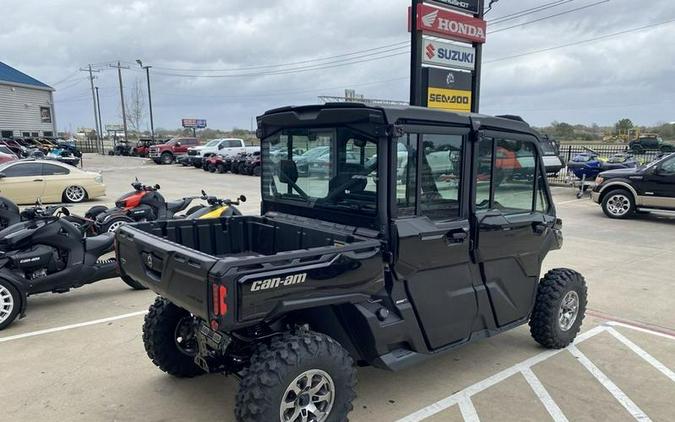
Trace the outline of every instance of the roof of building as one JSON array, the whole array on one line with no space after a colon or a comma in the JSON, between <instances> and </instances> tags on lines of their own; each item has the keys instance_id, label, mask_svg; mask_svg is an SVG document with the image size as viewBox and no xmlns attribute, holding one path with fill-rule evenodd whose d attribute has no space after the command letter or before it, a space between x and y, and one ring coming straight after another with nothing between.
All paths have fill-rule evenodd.
<instances>
[{"instance_id":1,"label":"roof of building","mask_svg":"<svg viewBox=\"0 0 675 422\"><path fill-rule=\"evenodd\" d=\"M0 61L0 83L6 83L12 85L18 85L31 86L42 89L54 90L53 88L46 84Z\"/></svg>"}]
</instances>

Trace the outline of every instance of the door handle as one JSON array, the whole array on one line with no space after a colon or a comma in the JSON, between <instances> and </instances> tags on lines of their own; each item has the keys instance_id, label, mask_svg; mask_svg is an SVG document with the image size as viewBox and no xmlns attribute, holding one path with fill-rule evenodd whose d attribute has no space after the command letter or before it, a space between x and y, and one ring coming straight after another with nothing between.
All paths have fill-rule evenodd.
<instances>
[{"instance_id":1,"label":"door handle","mask_svg":"<svg viewBox=\"0 0 675 422\"><path fill-rule=\"evenodd\" d=\"M36 182L40 182L45 180L43 179L35 179L32 181Z\"/></svg>"},{"instance_id":2,"label":"door handle","mask_svg":"<svg viewBox=\"0 0 675 422\"><path fill-rule=\"evenodd\" d=\"M532 223L533 232L539 235L544 234L549 227L546 223L540 222L536 222L538 223Z\"/></svg>"},{"instance_id":3,"label":"door handle","mask_svg":"<svg viewBox=\"0 0 675 422\"><path fill-rule=\"evenodd\" d=\"M446 240L450 243L452 244L457 243L463 243L469 237L469 233L467 229L460 229L456 230L453 230L447 233L446 236Z\"/></svg>"}]
</instances>

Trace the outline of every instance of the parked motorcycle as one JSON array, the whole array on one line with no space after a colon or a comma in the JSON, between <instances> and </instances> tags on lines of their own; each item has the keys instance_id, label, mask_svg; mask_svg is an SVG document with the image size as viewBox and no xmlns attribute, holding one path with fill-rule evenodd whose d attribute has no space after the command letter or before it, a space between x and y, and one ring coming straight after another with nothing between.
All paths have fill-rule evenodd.
<instances>
[{"instance_id":1,"label":"parked motorcycle","mask_svg":"<svg viewBox=\"0 0 675 422\"><path fill-rule=\"evenodd\" d=\"M246 201L246 197L244 195L240 195L237 200L221 199L214 196L208 196L204 190L202 190L202 199L207 200L208 206L200 209L195 212L187 214L186 219L191 220L216 218L243 215L236 206Z\"/></svg>"},{"instance_id":2,"label":"parked motorcycle","mask_svg":"<svg viewBox=\"0 0 675 422\"><path fill-rule=\"evenodd\" d=\"M115 258L100 260L103 255L112 252L114 236L110 233L86 238L79 229L64 218L70 215L66 207L47 207L35 206L22 212L27 219L0 231L0 330L7 328L16 318L25 316L28 296L44 292L65 293L71 289L102 280L119 276ZM131 287L138 290L145 289L126 275L122 280Z\"/></svg>"},{"instance_id":3,"label":"parked motorcycle","mask_svg":"<svg viewBox=\"0 0 675 422\"><path fill-rule=\"evenodd\" d=\"M173 218L178 213L188 208L193 200L202 196L186 197L176 201L167 202L159 192L160 185L149 186L144 185L136 179L131 185L135 190L124 195L117 200L114 208L103 209L99 207L90 209L85 216L96 220L96 229L98 233L115 232L119 226L128 223L142 221L150 221ZM189 209L186 214L190 214L203 207L202 204Z\"/></svg>"}]
</instances>

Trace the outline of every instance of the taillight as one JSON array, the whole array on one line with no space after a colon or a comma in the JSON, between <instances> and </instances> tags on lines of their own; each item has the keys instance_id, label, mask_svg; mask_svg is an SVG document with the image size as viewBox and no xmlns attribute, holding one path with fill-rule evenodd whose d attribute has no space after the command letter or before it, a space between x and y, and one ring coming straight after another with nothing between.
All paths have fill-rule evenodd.
<instances>
[{"instance_id":1,"label":"taillight","mask_svg":"<svg viewBox=\"0 0 675 422\"><path fill-rule=\"evenodd\" d=\"M227 314L228 309L226 301L228 292L226 287L221 285L213 284L212 287L212 302L213 314L217 316L223 316Z\"/></svg>"}]
</instances>

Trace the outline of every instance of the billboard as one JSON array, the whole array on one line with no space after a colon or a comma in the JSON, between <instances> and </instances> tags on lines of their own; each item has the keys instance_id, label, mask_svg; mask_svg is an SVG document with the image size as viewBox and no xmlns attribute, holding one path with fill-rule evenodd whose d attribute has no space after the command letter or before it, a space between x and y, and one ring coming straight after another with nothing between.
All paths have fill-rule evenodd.
<instances>
[{"instance_id":1,"label":"billboard","mask_svg":"<svg viewBox=\"0 0 675 422\"><path fill-rule=\"evenodd\" d=\"M436 35L445 38L466 42L485 43L486 39L486 29L487 25L484 20L472 17L426 4L418 4L417 14L416 29L424 33Z\"/></svg>"},{"instance_id":2,"label":"billboard","mask_svg":"<svg viewBox=\"0 0 675 422\"><path fill-rule=\"evenodd\" d=\"M189 128L202 129L207 127L207 121L204 119L182 119L182 127L185 128Z\"/></svg>"},{"instance_id":3,"label":"billboard","mask_svg":"<svg viewBox=\"0 0 675 422\"><path fill-rule=\"evenodd\" d=\"M452 70L448 70L432 68L425 68L427 83L427 107L453 111L470 112L472 101L472 73Z\"/></svg>"},{"instance_id":4,"label":"billboard","mask_svg":"<svg viewBox=\"0 0 675 422\"><path fill-rule=\"evenodd\" d=\"M105 126L105 130L108 131L123 131L123 125L119 124L106 124Z\"/></svg>"},{"instance_id":5,"label":"billboard","mask_svg":"<svg viewBox=\"0 0 675 422\"><path fill-rule=\"evenodd\" d=\"M476 55L475 48L455 44L450 42L439 40L434 40L427 38L423 38L422 59L423 64L470 70L474 70L475 66Z\"/></svg>"},{"instance_id":6,"label":"billboard","mask_svg":"<svg viewBox=\"0 0 675 422\"><path fill-rule=\"evenodd\" d=\"M451 7L468 13L477 14L479 13L479 0L433 0L431 1L437 3L440 5L446 7Z\"/></svg>"}]
</instances>

